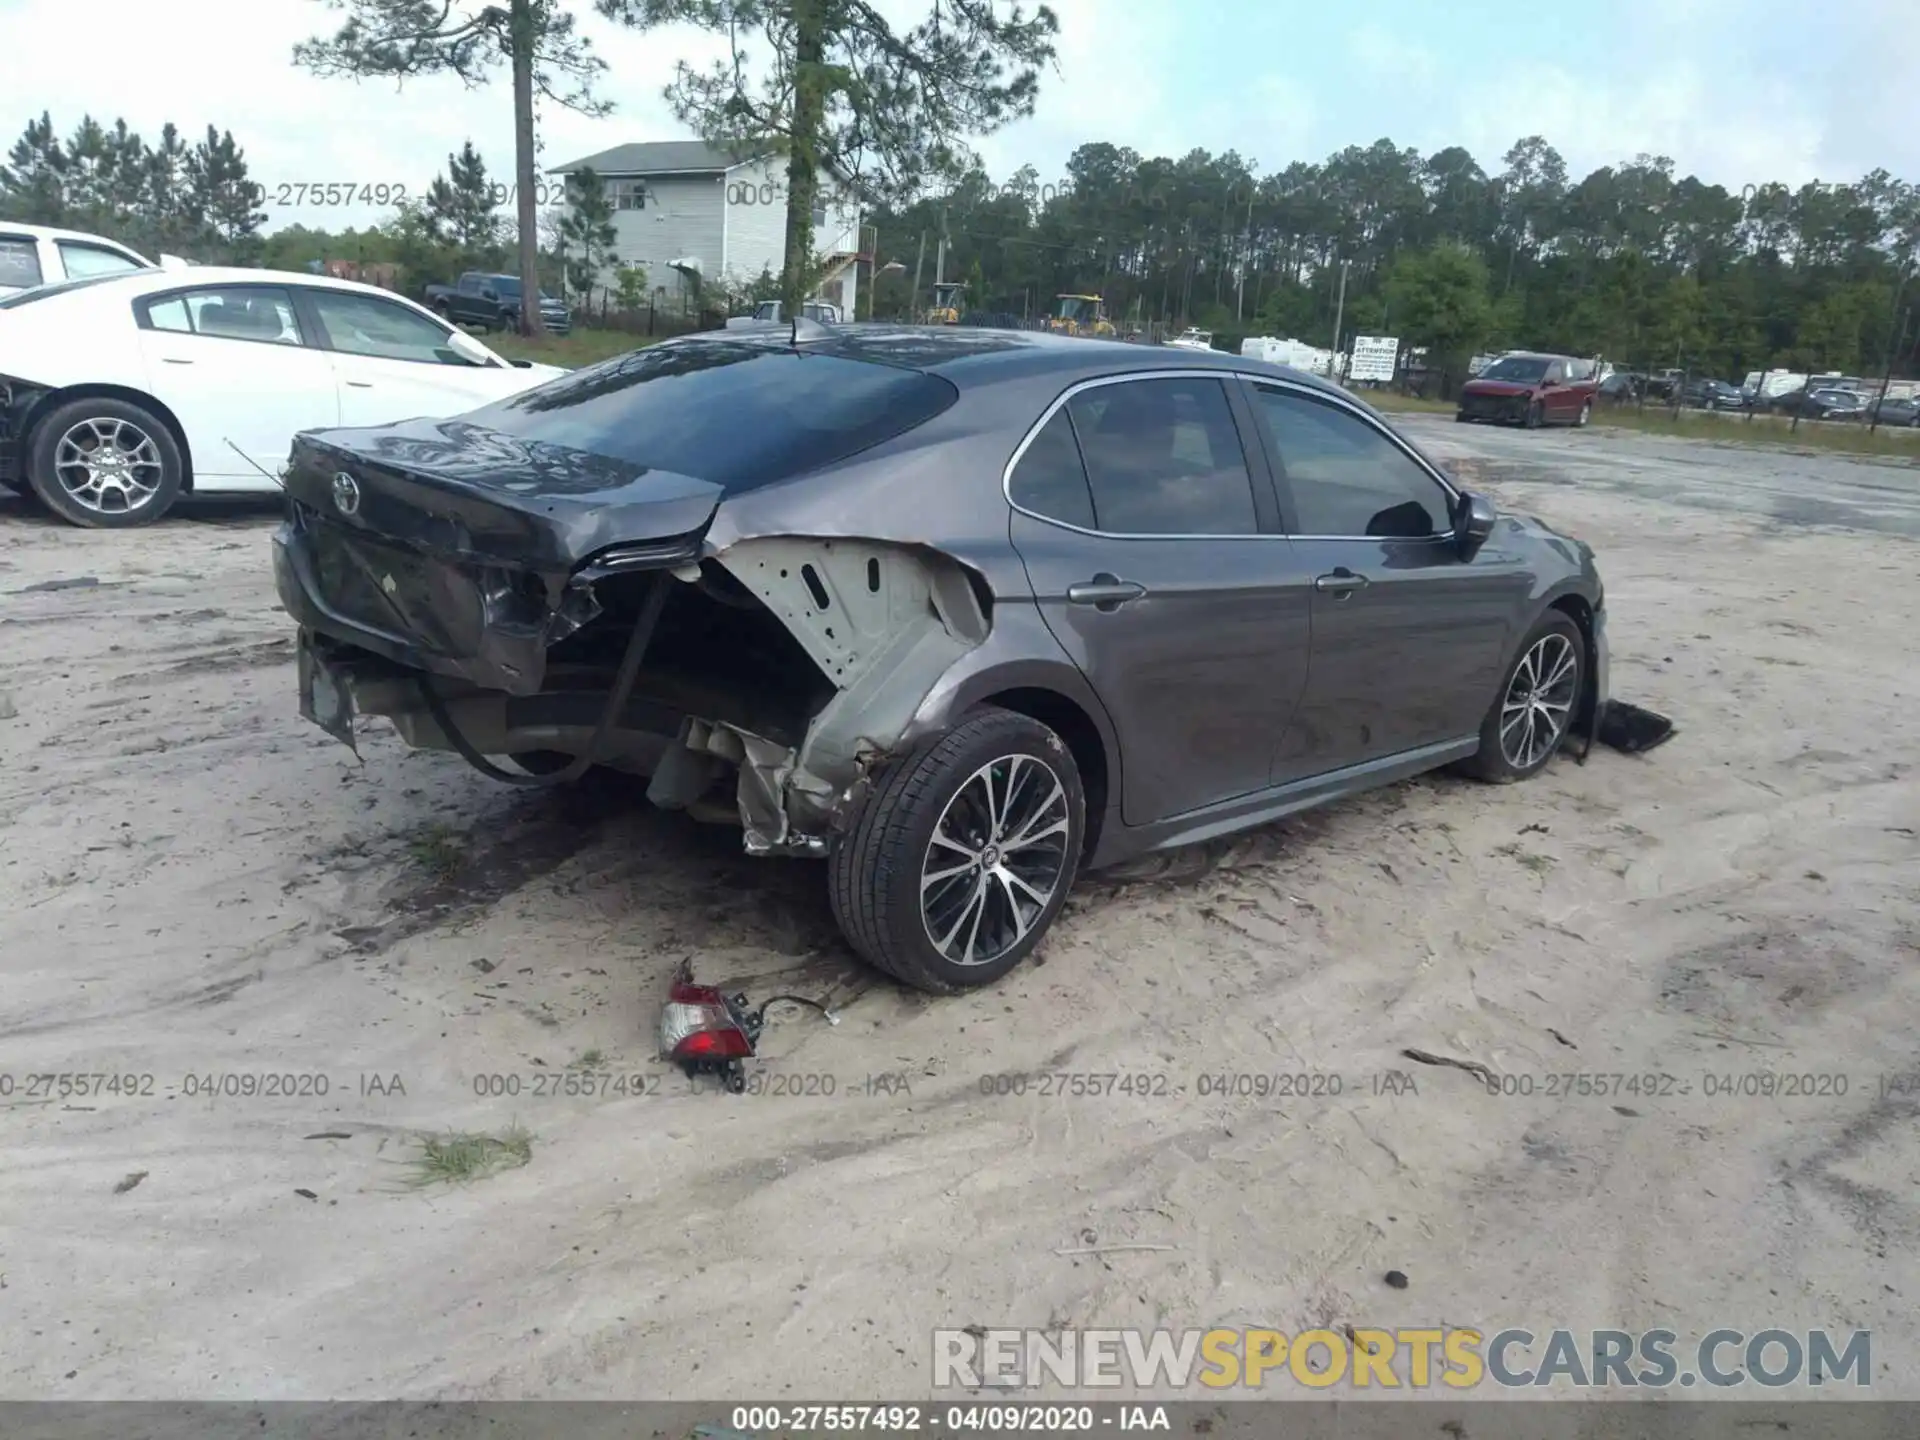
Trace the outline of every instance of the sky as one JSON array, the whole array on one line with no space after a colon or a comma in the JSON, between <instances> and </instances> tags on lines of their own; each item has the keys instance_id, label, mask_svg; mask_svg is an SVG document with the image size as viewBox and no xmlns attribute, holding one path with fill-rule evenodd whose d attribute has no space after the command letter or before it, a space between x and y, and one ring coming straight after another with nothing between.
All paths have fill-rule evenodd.
<instances>
[{"instance_id":1,"label":"sky","mask_svg":"<svg viewBox=\"0 0 1920 1440\"><path fill-rule=\"evenodd\" d=\"M1074 147L1100 139L1153 154L1235 150L1264 173L1383 137L1428 152L1463 144L1492 172L1515 138L1539 132L1561 151L1575 177L1644 152L1672 156L1679 170L1737 190L1746 183L1854 180L1876 167L1920 182L1920 85L1913 70L1920 0L1858 0L1811 14L1802 0L1666 0L1627 23L1635 7L1478 0L1374 0L1343 6L1316 0L1050 0L1062 24L1056 65L1043 74L1037 113L975 143L996 179L1029 162L1046 182L1058 180ZM407 82L322 80L293 69L292 44L340 23L324 0L0 0L0 150L45 109L64 134L87 112L152 136L170 119L193 139L210 123L233 132L266 194L270 228L293 222L334 229L384 218L377 208L292 203L293 185L335 183L421 189L469 137L501 180L511 179L511 103L505 77L474 91L449 78ZM543 109L543 167L631 141L685 138L661 94L679 58L701 63L721 52L713 36L670 30L638 35L597 21L587 0L573 2L608 69L600 90L617 108L604 120ZM925 0L884 0L887 12L910 16Z\"/></svg>"}]
</instances>

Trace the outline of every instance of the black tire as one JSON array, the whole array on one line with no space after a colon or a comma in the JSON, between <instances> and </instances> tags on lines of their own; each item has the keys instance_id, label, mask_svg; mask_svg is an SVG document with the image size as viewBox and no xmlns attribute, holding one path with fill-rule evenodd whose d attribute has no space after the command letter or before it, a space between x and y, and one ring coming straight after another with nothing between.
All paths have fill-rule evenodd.
<instances>
[{"instance_id":1,"label":"black tire","mask_svg":"<svg viewBox=\"0 0 1920 1440\"><path fill-rule=\"evenodd\" d=\"M1013 969L1039 945L1064 904L1079 867L1085 831L1085 802L1081 779L1069 748L1050 728L1021 714L988 708L883 770L829 860L830 897L835 918L852 947L868 962L915 989L941 994L991 984ZM953 808L955 822L965 821L983 771L990 787L1001 774L1012 792L1004 798L1017 821L1020 808L1011 802L1048 795L1040 820L1062 807L1066 826L1064 843L1054 855L1051 845L1032 847L1059 870L1042 906L1026 919L1028 928L989 959L968 964L949 957L935 942L922 903L924 867L935 846L934 833ZM990 913L1004 919L1015 891L1003 881L996 891L976 868L954 874L950 884L987 898L968 941L969 950ZM958 901L961 923L979 901L937 889L929 891L932 906ZM1038 787L1054 784L1062 791L1058 802ZM1040 766L1036 772L1016 760Z\"/></svg>"},{"instance_id":2,"label":"black tire","mask_svg":"<svg viewBox=\"0 0 1920 1440\"><path fill-rule=\"evenodd\" d=\"M1587 658L1586 641L1578 624L1564 612L1550 609L1530 631L1505 671L1480 730L1480 751L1462 763L1463 771L1490 783L1510 783L1529 778L1543 771L1565 740L1578 711L1586 682ZM1558 719L1558 733L1542 739L1545 748L1533 757L1517 744L1519 736L1513 733L1503 745L1501 731L1509 700L1517 693L1521 668L1545 645L1550 673L1557 668L1562 653L1572 656L1571 681L1548 688L1546 704L1567 703L1565 714ZM1568 648L1563 652L1553 641L1564 642ZM1510 747L1521 752L1517 757L1509 753Z\"/></svg>"},{"instance_id":3,"label":"black tire","mask_svg":"<svg viewBox=\"0 0 1920 1440\"><path fill-rule=\"evenodd\" d=\"M1528 406L1523 424L1526 429L1536 429L1541 426L1544 416L1544 408L1542 402L1534 401Z\"/></svg>"},{"instance_id":4,"label":"black tire","mask_svg":"<svg viewBox=\"0 0 1920 1440\"><path fill-rule=\"evenodd\" d=\"M87 528L129 528L150 524L166 513L180 494L185 480L184 462L170 427L144 406L117 398L95 397L71 401L56 408L36 425L28 449L26 475L35 495L49 509L72 524ZM114 458L114 468L130 477L129 483L97 487L97 504L89 503L82 491L92 487L73 483L82 475L98 474L75 461L75 453L91 453L77 437L90 430L98 444L112 443L121 450ZM136 501L127 500L130 485L139 488L152 487ZM140 444L128 443L134 435Z\"/></svg>"},{"instance_id":5,"label":"black tire","mask_svg":"<svg viewBox=\"0 0 1920 1440\"><path fill-rule=\"evenodd\" d=\"M1455 423L1469 423L1469 416L1463 411L1457 411L1455 417Z\"/></svg>"},{"instance_id":6,"label":"black tire","mask_svg":"<svg viewBox=\"0 0 1920 1440\"><path fill-rule=\"evenodd\" d=\"M559 773L574 762L575 756L546 749L512 753L508 756L517 766L531 775L544 776Z\"/></svg>"}]
</instances>

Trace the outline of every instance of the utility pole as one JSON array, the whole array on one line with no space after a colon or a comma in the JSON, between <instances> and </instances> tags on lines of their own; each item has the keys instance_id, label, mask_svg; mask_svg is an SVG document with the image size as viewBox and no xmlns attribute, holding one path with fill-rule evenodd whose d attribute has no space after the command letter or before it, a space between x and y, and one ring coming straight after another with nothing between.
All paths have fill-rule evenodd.
<instances>
[{"instance_id":1,"label":"utility pole","mask_svg":"<svg viewBox=\"0 0 1920 1440\"><path fill-rule=\"evenodd\" d=\"M1236 298L1236 325L1242 323L1244 316L1244 297L1246 273L1251 264L1251 218L1256 187L1250 183L1248 196L1241 263L1239 270Z\"/></svg>"},{"instance_id":2,"label":"utility pole","mask_svg":"<svg viewBox=\"0 0 1920 1440\"><path fill-rule=\"evenodd\" d=\"M920 234L909 308L908 323L918 323L918 292L921 281L927 236L924 228Z\"/></svg>"},{"instance_id":3,"label":"utility pole","mask_svg":"<svg viewBox=\"0 0 1920 1440\"><path fill-rule=\"evenodd\" d=\"M1344 313L1344 297L1346 285L1347 263L1342 261L1340 267L1340 277L1332 346L1335 367L1344 381L1344 370L1339 366L1340 348L1340 339Z\"/></svg>"},{"instance_id":4,"label":"utility pole","mask_svg":"<svg viewBox=\"0 0 1920 1440\"><path fill-rule=\"evenodd\" d=\"M1895 292L1890 320L1890 332L1879 402L1875 404L1869 426L1869 435L1877 430L1878 420L1891 378L1894 359L1905 339L1906 317L1900 308L1906 284L1912 274L1914 262L1910 259L1903 271Z\"/></svg>"},{"instance_id":5,"label":"utility pole","mask_svg":"<svg viewBox=\"0 0 1920 1440\"><path fill-rule=\"evenodd\" d=\"M945 263L948 246L947 206L943 204L941 211L940 230L936 263L936 292L945 280Z\"/></svg>"}]
</instances>

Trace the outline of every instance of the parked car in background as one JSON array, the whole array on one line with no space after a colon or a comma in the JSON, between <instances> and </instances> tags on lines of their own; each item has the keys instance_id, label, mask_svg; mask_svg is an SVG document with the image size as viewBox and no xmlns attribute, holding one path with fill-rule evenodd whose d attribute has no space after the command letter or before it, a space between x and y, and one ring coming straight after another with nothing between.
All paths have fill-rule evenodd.
<instances>
[{"instance_id":1,"label":"parked car in background","mask_svg":"<svg viewBox=\"0 0 1920 1440\"><path fill-rule=\"evenodd\" d=\"M1615 404L1631 403L1640 397L1643 387L1643 377L1629 372L1615 371L1599 382L1596 391L1597 398Z\"/></svg>"},{"instance_id":2,"label":"parked car in background","mask_svg":"<svg viewBox=\"0 0 1920 1440\"><path fill-rule=\"evenodd\" d=\"M527 389L566 371L504 360L472 337L402 297L361 284L302 273L199 267L177 272L146 269L43 286L0 300L0 482L26 490L63 518L89 528L143 525L161 517L182 493L275 491L295 434L307 428L381 424L410 417L450 415Z\"/></svg>"},{"instance_id":3,"label":"parked car in background","mask_svg":"<svg viewBox=\"0 0 1920 1440\"><path fill-rule=\"evenodd\" d=\"M1195 327L1189 327L1165 343L1171 347L1195 350L1210 350L1214 349L1212 332Z\"/></svg>"},{"instance_id":4,"label":"parked car in background","mask_svg":"<svg viewBox=\"0 0 1920 1440\"><path fill-rule=\"evenodd\" d=\"M186 262L172 256L163 256L160 266L131 248L105 237L84 232L0 221L0 298L42 285L95 276L158 268L185 268Z\"/></svg>"},{"instance_id":5,"label":"parked car in background","mask_svg":"<svg viewBox=\"0 0 1920 1440\"><path fill-rule=\"evenodd\" d=\"M855 951L910 986L943 992L995 982L1040 944L1081 871L1254 826L1454 761L1497 783L1534 777L1607 700L1606 610L1591 547L1461 490L1380 415L1327 382L1240 357L1053 335L874 325L807 334L710 332L643 349L453 419L300 436L274 547L277 590L297 630L300 713L349 746L356 713L386 716L412 747L455 752L498 780L567 784L598 763L649 775L653 802L740 827L749 854L822 857L835 918Z\"/></svg>"},{"instance_id":6,"label":"parked car in background","mask_svg":"<svg viewBox=\"0 0 1920 1440\"><path fill-rule=\"evenodd\" d=\"M1869 409L1869 416L1875 423L1885 426L1897 426L1920 427L1920 397L1910 396L1887 396L1875 401Z\"/></svg>"},{"instance_id":7,"label":"parked car in background","mask_svg":"<svg viewBox=\"0 0 1920 1440\"><path fill-rule=\"evenodd\" d=\"M1542 425L1587 425L1599 387L1593 378L1593 361L1560 355L1514 352L1498 358L1462 387L1456 415L1459 422L1484 420L1536 428Z\"/></svg>"},{"instance_id":8,"label":"parked car in background","mask_svg":"<svg viewBox=\"0 0 1920 1440\"><path fill-rule=\"evenodd\" d=\"M1741 387L1716 379L1705 377L1696 377L1687 381L1682 387L1681 402L1684 406L1716 410L1732 410L1745 408L1745 398Z\"/></svg>"},{"instance_id":9,"label":"parked car in background","mask_svg":"<svg viewBox=\"0 0 1920 1440\"><path fill-rule=\"evenodd\" d=\"M1856 390L1819 386L1807 386L1777 396L1770 403L1770 408L1777 413L1806 419L1849 420L1863 417L1867 409L1867 398Z\"/></svg>"},{"instance_id":10,"label":"parked car in background","mask_svg":"<svg viewBox=\"0 0 1920 1440\"><path fill-rule=\"evenodd\" d=\"M783 301L767 300L759 303L749 315L731 317L726 320L724 328L734 330L784 323ZM802 304L802 318L824 324L838 324L843 320L837 304L820 300L809 300Z\"/></svg>"},{"instance_id":11,"label":"parked car in background","mask_svg":"<svg viewBox=\"0 0 1920 1440\"><path fill-rule=\"evenodd\" d=\"M454 286L429 285L424 292L428 306L448 321L482 330L518 330L521 322L522 298L520 277L508 274L471 271L463 273ZM563 334L571 332L571 316L563 302L541 290L538 302L542 323L549 332Z\"/></svg>"}]
</instances>

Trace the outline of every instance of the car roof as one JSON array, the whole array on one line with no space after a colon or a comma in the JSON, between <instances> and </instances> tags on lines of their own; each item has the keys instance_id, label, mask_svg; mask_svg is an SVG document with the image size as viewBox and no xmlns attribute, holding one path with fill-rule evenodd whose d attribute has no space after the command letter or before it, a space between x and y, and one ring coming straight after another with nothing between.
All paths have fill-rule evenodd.
<instances>
[{"instance_id":1,"label":"car roof","mask_svg":"<svg viewBox=\"0 0 1920 1440\"><path fill-rule=\"evenodd\" d=\"M291 284L399 299L406 297L380 287L310 272L268 270L229 266L194 266L184 269L146 269L107 276L86 278L91 282L82 290L76 287L74 294L87 294L97 299L113 294L133 298L166 291L240 285L270 286Z\"/></svg>"},{"instance_id":2,"label":"car roof","mask_svg":"<svg viewBox=\"0 0 1920 1440\"><path fill-rule=\"evenodd\" d=\"M0 220L0 233L12 237L22 235L44 240L68 240L101 242L138 255L143 254L138 249L114 238L96 233L63 228L15 222L10 220Z\"/></svg>"},{"instance_id":3,"label":"car roof","mask_svg":"<svg viewBox=\"0 0 1920 1440\"><path fill-rule=\"evenodd\" d=\"M1206 368L1267 375L1353 400L1357 397L1319 377L1281 365L1218 351L1208 352L1111 340L1066 336L1055 332L966 327L930 327L868 322L838 326L817 324L800 333L800 343L807 351L938 374L963 390L1013 380L1047 375L1065 381L1139 371ZM783 325L762 330L699 332L668 344L723 343L782 347L793 343L792 332Z\"/></svg>"}]
</instances>

